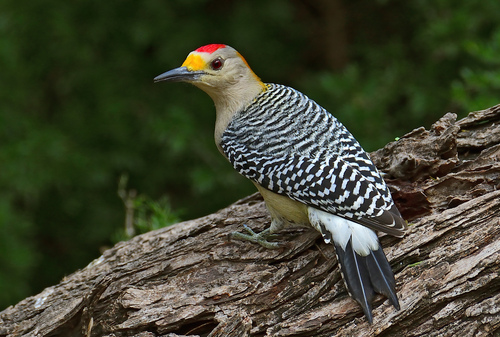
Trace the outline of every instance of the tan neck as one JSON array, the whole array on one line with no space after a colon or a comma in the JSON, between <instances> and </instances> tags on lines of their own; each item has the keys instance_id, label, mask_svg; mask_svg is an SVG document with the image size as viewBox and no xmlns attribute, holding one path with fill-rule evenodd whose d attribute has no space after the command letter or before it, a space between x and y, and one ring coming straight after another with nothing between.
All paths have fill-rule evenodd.
<instances>
[{"instance_id":1,"label":"tan neck","mask_svg":"<svg viewBox=\"0 0 500 337\"><path fill-rule=\"evenodd\" d=\"M265 90L265 86L262 82L251 77L249 80L239 82L238 84L229 86L222 90L209 87L200 87L213 99L216 110L216 119L214 136L216 145L222 153L220 145L222 135L236 113L248 106L259 94Z\"/></svg>"}]
</instances>

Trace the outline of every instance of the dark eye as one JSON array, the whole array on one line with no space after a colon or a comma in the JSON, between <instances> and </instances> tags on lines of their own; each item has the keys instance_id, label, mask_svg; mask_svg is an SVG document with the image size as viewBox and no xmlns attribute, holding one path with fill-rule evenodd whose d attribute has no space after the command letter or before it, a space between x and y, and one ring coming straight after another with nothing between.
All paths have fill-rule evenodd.
<instances>
[{"instance_id":1,"label":"dark eye","mask_svg":"<svg viewBox=\"0 0 500 337\"><path fill-rule=\"evenodd\" d=\"M211 62L211 68L214 70L219 70L222 68L224 61L223 63L223 59L219 58L217 58Z\"/></svg>"}]
</instances>

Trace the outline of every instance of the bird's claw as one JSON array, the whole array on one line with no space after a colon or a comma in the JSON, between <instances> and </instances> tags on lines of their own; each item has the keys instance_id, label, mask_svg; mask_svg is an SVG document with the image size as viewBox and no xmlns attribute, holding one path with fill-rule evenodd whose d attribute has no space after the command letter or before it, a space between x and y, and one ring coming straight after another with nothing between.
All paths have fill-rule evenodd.
<instances>
[{"instance_id":1,"label":"bird's claw","mask_svg":"<svg viewBox=\"0 0 500 337\"><path fill-rule=\"evenodd\" d=\"M244 234L239 232L235 232L231 233L231 238L237 239L245 241L249 241L260 245L265 248L270 249L276 249L282 247L281 243L277 242L271 242L266 240L276 237L276 235L270 233L270 228L264 230L259 233L255 233L250 227L245 224L244 229L250 234Z\"/></svg>"}]
</instances>

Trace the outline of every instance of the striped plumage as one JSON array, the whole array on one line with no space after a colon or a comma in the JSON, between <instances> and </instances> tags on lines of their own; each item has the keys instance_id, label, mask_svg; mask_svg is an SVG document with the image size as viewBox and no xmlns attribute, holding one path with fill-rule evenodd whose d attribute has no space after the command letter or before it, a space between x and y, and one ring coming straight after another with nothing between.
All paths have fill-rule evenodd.
<instances>
[{"instance_id":1,"label":"striped plumage","mask_svg":"<svg viewBox=\"0 0 500 337\"><path fill-rule=\"evenodd\" d=\"M253 181L263 196L272 218L270 232L274 232L287 225L311 226L321 233L325 242L334 244L344 279L350 294L360 303L369 321L372 321L371 304L376 293L384 294L395 307L399 309L393 273L387 261L374 230L379 230L401 238L407 226L394 204L390 192L380 174L366 153L352 135L337 119L311 99L294 89L276 84L264 84L255 76L241 56L233 48L223 45L209 45L192 52L183 66L159 76L156 80L179 80L180 73L187 77L183 80L194 84L207 92L214 100L217 112L216 133L216 142L219 148L239 173ZM187 60L199 57L196 62ZM207 64L201 70L199 64Z\"/></svg>"},{"instance_id":2,"label":"striped plumage","mask_svg":"<svg viewBox=\"0 0 500 337\"><path fill-rule=\"evenodd\" d=\"M390 193L378 171L359 144L344 126L334 117L315 102L296 90L282 85L268 84L265 91L259 95L251 105L236 114L222 136L221 147L231 163L238 172L262 186L279 194L285 194L293 199L324 210L351 218L374 217L382 215L385 210L391 208L393 204Z\"/></svg>"}]
</instances>

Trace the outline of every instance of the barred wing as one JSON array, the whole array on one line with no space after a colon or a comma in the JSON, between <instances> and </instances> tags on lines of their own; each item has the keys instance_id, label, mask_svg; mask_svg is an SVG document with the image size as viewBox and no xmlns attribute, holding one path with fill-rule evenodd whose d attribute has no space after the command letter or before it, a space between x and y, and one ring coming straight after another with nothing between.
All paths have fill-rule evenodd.
<instances>
[{"instance_id":1,"label":"barred wing","mask_svg":"<svg viewBox=\"0 0 500 337\"><path fill-rule=\"evenodd\" d=\"M295 155L287 154L275 155L261 151L248 149L245 145L234 140L220 145L235 169L242 175L264 187L278 194L285 195L292 199L333 214L339 215L376 230L382 231L394 236L402 237L407 226L392 201L388 202L385 189L381 189L374 180L361 173L357 167L337 156L333 156L319 161L304 155Z\"/></svg>"}]
</instances>

